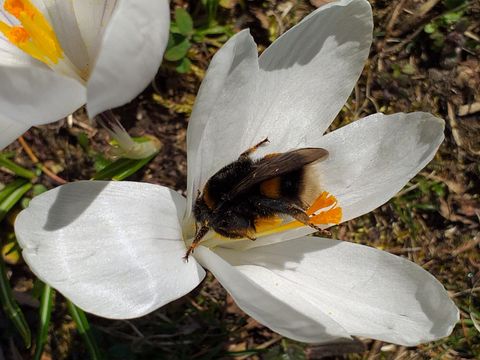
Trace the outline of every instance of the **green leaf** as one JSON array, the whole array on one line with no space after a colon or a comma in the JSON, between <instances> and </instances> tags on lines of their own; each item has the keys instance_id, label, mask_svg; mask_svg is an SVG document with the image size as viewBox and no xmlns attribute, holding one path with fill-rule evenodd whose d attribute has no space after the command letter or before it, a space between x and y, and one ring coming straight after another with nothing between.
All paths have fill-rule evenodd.
<instances>
[{"instance_id":1,"label":"green leaf","mask_svg":"<svg viewBox=\"0 0 480 360\"><path fill-rule=\"evenodd\" d=\"M412 65L408 63L403 66L401 71L405 74L410 75L412 75L416 73L416 68Z\"/></svg>"},{"instance_id":2,"label":"green leaf","mask_svg":"<svg viewBox=\"0 0 480 360\"><path fill-rule=\"evenodd\" d=\"M114 177L113 175L112 180L120 181L125 179L132 175L142 168L144 166L150 162L157 154L153 154L153 155L149 157L144 159L137 160L127 159L131 161L131 162L128 167L124 170L120 172L118 172Z\"/></svg>"},{"instance_id":3,"label":"green leaf","mask_svg":"<svg viewBox=\"0 0 480 360\"><path fill-rule=\"evenodd\" d=\"M185 57L187 54L191 46L191 44L188 38L184 37L177 42L176 40L175 43L170 47L169 47L165 53L165 59L169 61L177 61Z\"/></svg>"},{"instance_id":4,"label":"green leaf","mask_svg":"<svg viewBox=\"0 0 480 360\"><path fill-rule=\"evenodd\" d=\"M215 26L207 27L199 29L200 30L195 31L196 34L201 36L210 35L219 35L224 34L231 35L233 32L231 28L232 27L226 26L217 25Z\"/></svg>"},{"instance_id":5,"label":"green leaf","mask_svg":"<svg viewBox=\"0 0 480 360\"><path fill-rule=\"evenodd\" d=\"M203 0L202 3L205 7L207 11L207 14L208 24L212 26L216 17L219 1L220 0Z\"/></svg>"},{"instance_id":6,"label":"green leaf","mask_svg":"<svg viewBox=\"0 0 480 360\"><path fill-rule=\"evenodd\" d=\"M51 317L53 301L53 297L54 291L49 285L43 283L43 288L41 292L40 304L39 313L39 329L36 338L36 345L35 349L34 360L40 360L42 356L44 347L47 341L49 328Z\"/></svg>"},{"instance_id":7,"label":"green leaf","mask_svg":"<svg viewBox=\"0 0 480 360\"><path fill-rule=\"evenodd\" d=\"M185 73L189 72L191 67L191 63L189 59L187 58L183 58L177 66L176 68L177 72L181 73Z\"/></svg>"},{"instance_id":8,"label":"green leaf","mask_svg":"<svg viewBox=\"0 0 480 360\"><path fill-rule=\"evenodd\" d=\"M89 147L89 140L88 135L84 132L82 132L77 135L77 140L80 146L86 151L88 151Z\"/></svg>"},{"instance_id":9,"label":"green leaf","mask_svg":"<svg viewBox=\"0 0 480 360\"><path fill-rule=\"evenodd\" d=\"M451 25L456 23L460 20L463 15L463 11L458 11L456 12L452 12L446 13L443 17L443 19L447 25Z\"/></svg>"},{"instance_id":10,"label":"green leaf","mask_svg":"<svg viewBox=\"0 0 480 360\"><path fill-rule=\"evenodd\" d=\"M48 189L42 184L37 184L33 186L32 191L33 197L37 196L47 191Z\"/></svg>"},{"instance_id":11,"label":"green leaf","mask_svg":"<svg viewBox=\"0 0 480 360\"><path fill-rule=\"evenodd\" d=\"M0 203L6 198L15 190L23 185L27 184L28 182L27 180L21 179L17 179L5 186L0 192Z\"/></svg>"},{"instance_id":12,"label":"green leaf","mask_svg":"<svg viewBox=\"0 0 480 360\"><path fill-rule=\"evenodd\" d=\"M96 154L94 158L94 167L96 172L98 172L102 170L106 167L112 163L111 161L106 158L101 154Z\"/></svg>"},{"instance_id":13,"label":"green leaf","mask_svg":"<svg viewBox=\"0 0 480 360\"><path fill-rule=\"evenodd\" d=\"M17 188L3 200L0 204L0 221L3 220L6 215L13 207L23 196L27 192L32 188L32 184L31 183L27 183Z\"/></svg>"},{"instance_id":14,"label":"green leaf","mask_svg":"<svg viewBox=\"0 0 480 360\"><path fill-rule=\"evenodd\" d=\"M5 313L23 339L25 347L29 348L31 345L31 332L27 322L20 308L14 299L13 295L6 273L6 268L2 257L0 255L0 303Z\"/></svg>"},{"instance_id":15,"label":"green leaf","mask_svg":"<svg viewBox=\"0 0 480 360\"><path fill-rule=\"evenodd\" d=\"M25 178L30 180L36 177L35 173L16 164L2 155L0 155L0 166L8 169L17 175L17 176Z\"/></svg>"},{"instance_id":16,"label":"green leaf","mask_svg":"<svg viewBox=\"0 0 480 360\"><path fill-rule=\"evenodd\" d=\"M425 25L424 30L426 33L431 34L435 32L436 30L437 32L437 28L436 24L432 23L429 23Z\"/></svg>"},{"instance_id":17,"label":"green leaf","mask_svg":"<svg viewBox=\"0 0 480 360\"><path fill-rule=\"evenodd\" d=\"M175 10L175 18L176 24L178 27L179 32L184 35L187 36L191 35L193 31L193 21L189 13L183 8L178 8L176 9Z\"/></svg>"},{"instance_id":18,"label":"green leaf","mask_svg":"<svg viewBox=\"0 0 480 360\"><path fill-rule=\"evenodd\" d=\"M82 337L85 344L92 360L96 360L103 359L102 354L97 344L90 328L90 326L86 316L84 312L75 305L69 300L67 300L67 307L76 325L78 331Z\"/></svg>"},{"instance_id":19,"label":"green leaf","mask_svg":"<svg viewBox=\"0 0 480 360\"><path fill-rule=\"evenodd\" d=\"M107 180L111 179L120 181L132 175L148 163L152 159L157 155L153 153L153 155L144 159L130 159L122 158L117 160L106 167L93 176L92 180Z\"/></svg>"}]
</instances>

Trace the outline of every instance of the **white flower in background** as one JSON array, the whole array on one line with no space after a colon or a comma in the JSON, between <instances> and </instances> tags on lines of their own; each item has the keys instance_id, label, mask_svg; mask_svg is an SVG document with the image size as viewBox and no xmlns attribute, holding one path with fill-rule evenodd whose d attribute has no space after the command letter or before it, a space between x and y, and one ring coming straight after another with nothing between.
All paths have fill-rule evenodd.
<instances>
[{"instance_id":1,"label":"white flower in background","mask_svg":"<svg viewBox=\"0 0 480 360\"><path fill-rule=\"evenodd\" d=\"M328 150L329 158L315 165L323 188L335 197L343 211L343 222L364 214L385 203L431 160L443 139L444 122L426 113L372 115L325 135L325 131L344 104L358 78L369 52L373 26L370 6L366 0L344 0L321 7L278 39L258 58L256 45L246 30L232 37L214 57L199 92L188 130L188 187L186 199L173 190L157 185L129 182L77 182L54 189L35 198L17 218L15 228L26 261L37 276L61 292L84 310L108 318L130 318L144 315L191 291L205 276L205 268L212 272L245 312L278 333L299 341L320 343L353 336L362 336L405 345L413 345L448 336L458 319L458 311L442 286L433 276L414 263L373 248L344 241L305 236L315 230L304 226L281 226L252 241L219 239L213 234L198 247L187 263L182 259L193 234L192 203L208 178L251 146L268 136L270 143L257 150L258 156L305 147L320 147Z\"/></svg>"},{"instance_id":2,"label":"white flower in background","mask_svg":"<svg viewBox=\"0 0 480 360\"><path fill-rule=\"evenodd\" d=\"M169 4L166 0L0 0L0 150L32 126L56 121L66 116L85 104L90 118L104 111L124 104L131 100L146 87L158 70L168 40L169 22Z\"/></svg>"}]
</instances>

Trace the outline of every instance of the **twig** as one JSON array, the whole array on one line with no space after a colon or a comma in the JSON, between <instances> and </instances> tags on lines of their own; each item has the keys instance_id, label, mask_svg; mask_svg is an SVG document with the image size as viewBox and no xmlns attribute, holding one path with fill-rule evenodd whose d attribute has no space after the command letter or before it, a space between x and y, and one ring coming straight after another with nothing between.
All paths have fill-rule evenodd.
<instances>
[{"instance_id":1,"label":"twig","mask_svg":"<svg viewBox=\"0 0 480 360\"><path fill-rule=\"evenodd\" d=\"M33 164L38 166L43 173L49 177L55 182L61 185L65 184L68 182L67 181L57 175L47 167L44 164L40 163L39 159L36 157L32 150L24 139L22 135L18 139L18 140L22 147L33 163Z\"/></svg>"},{"instance_id":2,"label":"twig","mask_svg":"<svg viewBox=\"0 0 480 360\"><path fill-rule=\"evenodd\" d=\"M386 33L389 34L391 33L395 25L397 19L400 14L401 10L403 7L406 0L401 0L397 5L394 10L393 9L392 15L386 27Z\"/></svg>"},{"instance_id":3,"label":"twig","mask_svg":"<svg viewBox=\"0 0 480 360\"><path fill-rule=\"evenodd\" d=\"M379 353L381 348L383 344L383 342L378 340L375 340L372 346L371 350L368 355L367 360L371 360L375 359L377 354Z\"/></svg>"}]
</instances>

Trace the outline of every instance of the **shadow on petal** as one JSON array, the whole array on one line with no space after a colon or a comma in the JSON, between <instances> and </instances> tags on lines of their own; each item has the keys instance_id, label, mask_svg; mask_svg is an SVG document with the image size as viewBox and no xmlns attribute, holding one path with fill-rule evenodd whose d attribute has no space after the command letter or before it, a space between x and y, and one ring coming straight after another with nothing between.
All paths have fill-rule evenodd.
<instances>
[{"instance_id":1,"label":"shadow on petal","mask_svg":"<svg viewBox=\"0 0 480 360\"><path fill-rule=\"evenodd\" d=\"M107 181L86 181L74 183L76 188L73 193L70 188L71 184L67 184L58 188L58 193L53 204L49 207L47 220L43 229L47 231L55 231L67 226L73 222L83 214L86 210L104 190L108 186L109 182ZM79 191L82 195L81 199L78 195ZM62 214L62 216L58 216L58 214Z\"/></svg>"},{"instance_id":2,"label":"shadow on petal","mask_svg":"<svg viewBox=\"0 0 480 360\"><path fill-rule=\"evenodd\" d=\"M337 22L348 17L348 24L344 25L350 29L361 29L365 27L365 14L358 14L358 9L354 6L342 6L335 3L335 6L318 10L310 15L289 31L284 34L264 52L260 60L260 68L265 71L272 71L289 68L297 64L304 66L308 64L321 53L323 49L329 42L333 42L336 48L341 48L348 43L352 43L351 31L340 31ZM272 57L267 61L266 56L271 50L273 53L282 52L284 56L280 59L276 59L271 62ZM350 14L342 14L339 20L339 11L349 12ZM288 49L288 52L279 48ZM359 40L356 44L360 46ZM317 22L322 22L321 26Z\"/></svg>"},{"instance_id":3,"label":"shadow on petal","mask_svg":"<svg viewBox=\"0 0 480 360\"><path fill-rule=\"evenodd\" d=\"M426 315L428 319L432 319L430 333L435 338L442 338L451 334L454 326L459 320L459 313L454 304L449 298L439 297L432 297L431 294L435 292L435 287L442 287L437 283L432 283L425 283L424 286L418 288L415 294L415 297L418 301L422 310Z\"/></svg>"}]
</instances>

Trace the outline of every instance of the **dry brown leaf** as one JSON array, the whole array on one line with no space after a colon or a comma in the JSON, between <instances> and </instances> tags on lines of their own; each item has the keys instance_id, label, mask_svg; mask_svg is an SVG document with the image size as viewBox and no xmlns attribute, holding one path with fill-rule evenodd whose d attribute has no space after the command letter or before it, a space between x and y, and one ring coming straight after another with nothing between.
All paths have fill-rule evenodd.
<instances>
[{"instance_id":1,"label":"dry brown leaf","mask_svg":"<svg viewBox=\"0 0 480 360\"><path fill-rule=\"evenodd\" d=\"M317 8L322 6L326 4L335 1L333 0L310 0L310 2L313 6L317 7Z\"/></svg>"}]
</instances>

